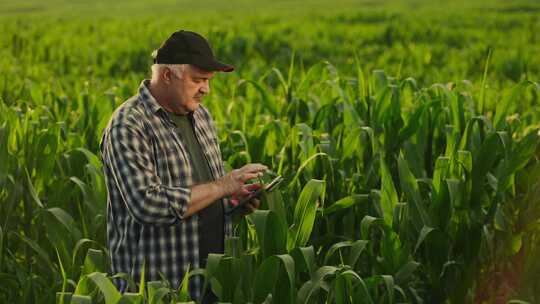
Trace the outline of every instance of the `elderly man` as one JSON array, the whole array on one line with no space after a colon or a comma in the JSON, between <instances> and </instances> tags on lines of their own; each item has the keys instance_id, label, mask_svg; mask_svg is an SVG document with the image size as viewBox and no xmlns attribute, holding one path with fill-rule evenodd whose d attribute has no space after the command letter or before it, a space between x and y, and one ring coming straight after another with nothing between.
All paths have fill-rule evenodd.
<instances>
[{"instance_id":1,"label":"elderly man","mask_svg":"<svg viewBox=\"0 0 540 304\"><path fill-rule=\"evenodd\" d=\"M244 184L249 180L261 175L267 168L260 164L250 164L225 174L215 127L210 112L201 104L203 97L210 92L210 81L216 71L228 72L233 71L233 67L216 60L208 43L202 36L190 31L179 31L172 34L156 52L152 69L152 79L142 81L137 94L126 101L115 111L103 133L101 145L101 153L108 190L108 244L111 256L113 273L126 272L138 283L144 264L146 280L160 280L162 275L176 288L180 283L186 270L204 267L209 253L222 253L224 249L224 237L231 234L231 219L224 211L229 205L229 198L236 200L248 194L254 186ZM190 293L194 299L200 299L201 279L195 276L190 283ZM126 281L118 280L117 285L123 292L127 289ZM258 208L258 201L252 199L248 212Z\"/></svg>"}]
</instances>

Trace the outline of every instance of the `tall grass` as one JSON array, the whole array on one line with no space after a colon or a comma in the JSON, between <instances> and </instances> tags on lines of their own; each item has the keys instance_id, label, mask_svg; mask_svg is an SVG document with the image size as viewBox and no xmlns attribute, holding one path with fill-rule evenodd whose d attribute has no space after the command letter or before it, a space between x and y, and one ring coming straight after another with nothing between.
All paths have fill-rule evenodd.
<instances>
[{"instance_id":1,"label":"tall grass","mask_svg":"<svg viewBox=\"0 0 540 304\"><path fill-rule=\"evenodd\" d=\"M466 303L518 298L532 302L538 301L538 236L539 230L538 95L540 90L537 52L534 16L518 6L492 6L480 20L473 11L457 22L455 13L441 13L434 18L428 9L409 14L379 5L367 11L321 14L317 24L305 17L282 24L269 17L228 22L228 29L187 20L181 26L202 29L223 59L237 63L237 74L216 76L211 95L205 100L217 123L224 160L230 169L248 162L263 162L285 177L284 188L264 198L262 209L236 222L235 237L226 240L226 253L210 255L206 269L191 269L180 287L174 291L166 282L135 282L119 273L131 286L130 292L122 295L112 286L105 243L106 215L106 190L97 150L100 133L115 107L136 91L139 81L148 74L149 53L178 23L173 19L128 21L103 18L98 25L87 20L58 23L56 17L43 18L43 24L25 23L13 16L0 23L7 34L0 37L0 65L5 72L0 89L0 302L153 303L190 301L186 283L189 276L200 275L223 302L335 303ZM520 42L513 48L504 48L509 38ZM502 16L500 10L515 8Z\"/></svg>"}]
</instances>

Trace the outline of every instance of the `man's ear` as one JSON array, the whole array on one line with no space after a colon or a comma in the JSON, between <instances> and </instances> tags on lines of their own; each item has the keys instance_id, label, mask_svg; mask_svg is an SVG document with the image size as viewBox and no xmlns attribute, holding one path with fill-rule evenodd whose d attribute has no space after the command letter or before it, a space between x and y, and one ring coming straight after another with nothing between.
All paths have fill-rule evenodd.
<instances>
[{"instance_id":1,"label":"man's ear","mask_svg":"<svg viewBox=\"0 0 540 304\"><path fill-rule=\"evenodd\" d=\"M161 72L162 81L163 79L164 83L169 84L171 83L173 75L172 76L172 71L168 68L164 68L162 74Z\"/></svg>"}]
</instances>

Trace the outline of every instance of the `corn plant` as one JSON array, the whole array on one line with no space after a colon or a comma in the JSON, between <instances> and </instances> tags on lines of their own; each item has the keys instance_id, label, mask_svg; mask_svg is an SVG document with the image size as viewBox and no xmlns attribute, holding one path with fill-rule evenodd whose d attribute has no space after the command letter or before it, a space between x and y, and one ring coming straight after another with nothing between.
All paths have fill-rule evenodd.
<instances>
[{"instance_id":1,"label":"corn plant","mask_svg":"<svg viewBox=\"0 0 540 304\"><path fill-rule=\"evenodd\" d=\"M211 93L204 101L215 119L226 168L231 169L249 162L262 162L286 179L281 188L263 198L262 209L235 222L235 235L226 241L226 252L210 255L206 269L189 269L181 286L171 286L167 281L135 282L125 274L110 274L106 241L106 191L98 151L100 134L115 107L134 93L140 80L149 75L150 53L179 23L176 8L164 3L167 12L158 19L148 16L147 4L137 1L123 11L126 16L145 15L137 18L111 18L111 7L59 8L57 3L41 3L35 11L21 10L23 4L1 2L0 76L0 303L175 303L192 301L186 290L190 276L200 276L223 303L409 303L538 302L538 240L540 228L538 143L540 74L537 13L539 4L528 0L518 3L485 3L461 1L443 4L423 3L412 11L408 1L361 6L344 1L317 5L325 11L315 12L290 4L295 16L266 4L226 3L241 12L228 19L201 11L181 19L181 27L199 29L212 43L217 55L237 65L237 74L215 76ZM130 289L122 295L113 284L117 280L127 280ZM481 7L481 19L475 12Z\"/></svg>"}]
</instances>

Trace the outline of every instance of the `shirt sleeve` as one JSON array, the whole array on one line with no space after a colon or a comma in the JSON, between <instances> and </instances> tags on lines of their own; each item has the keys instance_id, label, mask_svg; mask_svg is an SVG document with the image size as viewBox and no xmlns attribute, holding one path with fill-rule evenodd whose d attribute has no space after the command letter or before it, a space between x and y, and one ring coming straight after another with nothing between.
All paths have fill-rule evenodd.
<instances>
[{"instance_id":1,"label":"shirt sleeve","mask_svg":"<svg viewBox=\"0 0 540 304\"><path fill-rule=\"evenodd\" d=\"M182 218L188 207L191 197L191 188L163 185L156 171L152 155L152 150L149 140L142 130L135 127L123 125L115 125L110 128L104 138L102 156L104 165L108 167L110 174L106 177L114 179L114 183L117 187L130 215L137 221L143 224L168 225L173 224Z\"/></svg>"}]
</instances>

